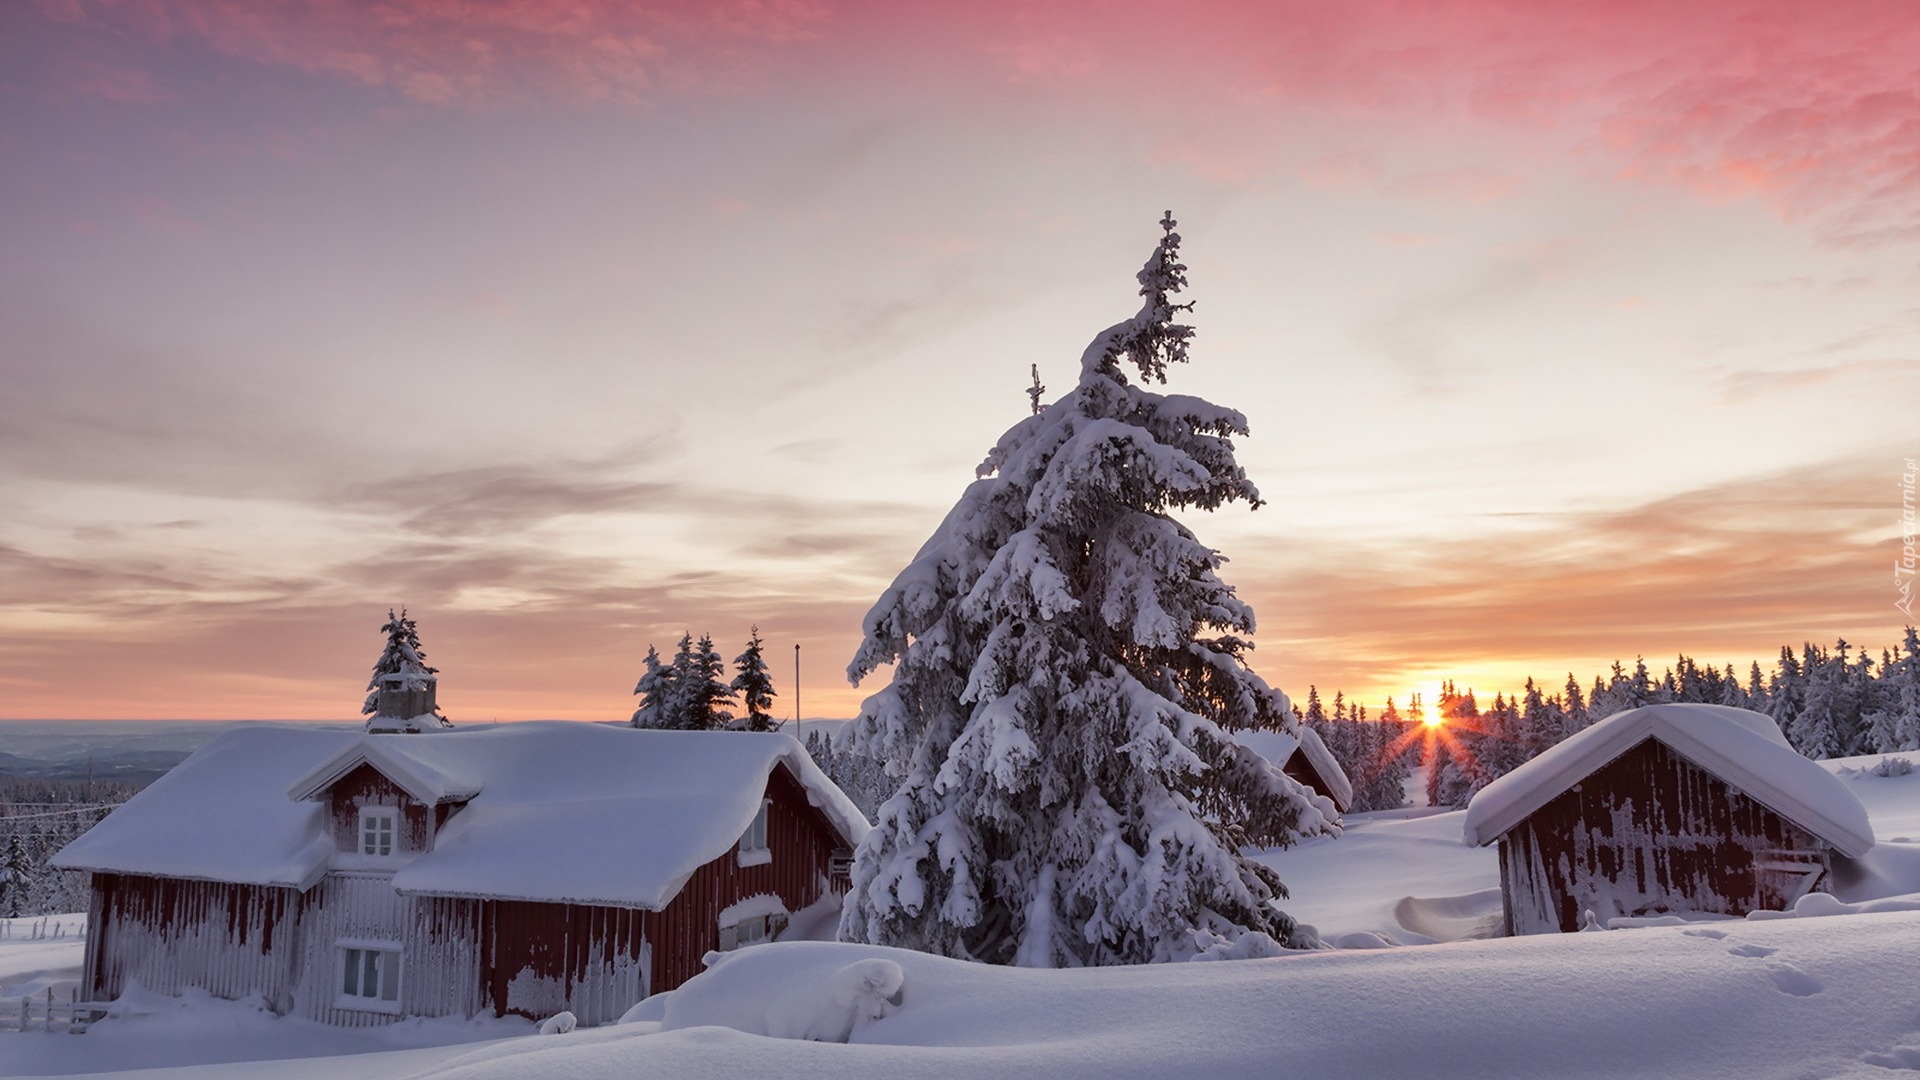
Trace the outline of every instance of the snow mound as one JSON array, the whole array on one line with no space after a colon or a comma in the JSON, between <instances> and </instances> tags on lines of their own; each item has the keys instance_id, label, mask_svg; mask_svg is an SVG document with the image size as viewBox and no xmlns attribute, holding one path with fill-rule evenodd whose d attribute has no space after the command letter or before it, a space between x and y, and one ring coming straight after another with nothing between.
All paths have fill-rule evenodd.
<instances>
[{"instance_id":1,"label":"snow mound","mask_svg":"<svg viewBox=\"0 0 1920 1080\"><path fill-rule=\"evenodd\" d=\"M902 1003L907 974L902 962L957 963L879 947L810 942L797 942L715 955L708 969L667 995L660 1017L662 1031L717 1025L754 1035L825 1042L847 1042L854 1032L890 1013Z\"/></svg>"},{"instance_id":2,"label":"snow mound","mask_svg":"<svg viewBox=\"0 0 1920 1080\"><path fill-rule=\"evenodd\" d=\"M1920 911L1771 923L1720 922L1705 936L1697 926L1650 927L1632 932L1460 941L1445 948L1296 953L1282 960L1053 970L991 967L870 946L780 942L743 950L666 996L677 1024L652 1034L642 1024L486 1049L434 1075L435 1080L613 1080L630 1077L780 1076L783 1080L843 1080L851 1076L1031 1078L1035 1080L1264 1080L1276 1076L1441 1080L1630 1080L1675 1077L1703 1080L1880 1075L1876 1061L1905 1061L1915 1040L1911 975L1920 957ZM895 961L905 978L904 1004L849 1034L849 1046L757 1036L770 1004L787 992L821 991L835 974L870 958Z\"/></svg>"},{"instance_id":3,"label":"snow mound","mask_svg":"<svg viewBox=\"0 0 1920 1080\"><path fill-rule=\"evenodd\" d=\"M889 959L871 958L853 962L831 973L820 986L806 985L791 987L769 1005L766 1015L767 1034L774 1037L846 1043L853 1031L887 1015L892 1008L901 1004L905 975L899 964Z\"/></svg>"},{"instance_id":4,"label":"snow mound","mask_svg":"<svg viewBox=\"0 0 1920 1080\"><path fill-rule=\"evenodd\" d=\"M1822 917L1838 915L1912 911L1920 911L1920 893L1853 902L1847 902L1827 893L1813 892L1801 897L1788 911L1756 910L1748 913L1746 918L1751 921L1763 921Z\"/></svg>"},{"instance_id":5,"label":"snow mound","mask_svg":"<svg viewBox=\"0 0 1920 1080\"><path fill-rule=\"evenodd\" d=\"M1499 936L1502 928L1503 907L1500 889L1494 888L1458 896L1427 898L1408 896L1398 901L1394 908L1395 919L1405 930L1436 942L1491 938Z\"/></svg>"}]
</instances>

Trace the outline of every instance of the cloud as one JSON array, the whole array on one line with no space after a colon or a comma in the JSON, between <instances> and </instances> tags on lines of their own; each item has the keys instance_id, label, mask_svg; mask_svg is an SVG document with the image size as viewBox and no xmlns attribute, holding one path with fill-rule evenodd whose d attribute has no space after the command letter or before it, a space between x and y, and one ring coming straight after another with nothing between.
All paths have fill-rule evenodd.
<instances>
[{"instance_id":1,"label":"cloud","mask_svg":"<svg viewBox=\"0 0 1920 1080\"><path fill-rule=\"evenodd\" d=\"M1685 652L1703 662L1767 665L1780 646L1842 637L1875 648L1896 641L1901 623L1886 580L1897 506L1890 460L1856 458L1721 484L1633 507L1561 516L1453 542L1272 547L1237 553L1233 577L1262 617L1255 665L1289 688L1343 688L1372 700L1447 673L1487 691L1516 689L1528 673L1557 687L1570 669L1585 684L1611 660L1644 655L1653 660Z\"/></svg>"},{"instance_id":2,"label":"cloud","mask_svg":"<svg viewBox=\"0 0 1920 1080\"><path fill-rule=\"evenodd\" d=\"M1255 185L1278 172L1349 185L1367 174L1324 166L1354 151L1317 147L1302 132L1347 129L1360 147L1383 130L1453 134L1453 160L1412 193L1490 200L1511 190L1479 160L1492 127L1579 145L1598 174L1625 182L1670 185L1713 200L1758 199L1837 244L1866 245L1920 237L1920 94L1912 58L1920 53L1920 24L1906 0L1736 0L1707 4L1622 0L1602 5L1541 4L1525 0L1371 0L1342 4L1279 0L1260 4L1200 2L1182 8L1176 33L1167 33L1164 6L1144 2L1008 5L1010 13L981 20L997 30L980 48L996 64L1051 56L1057 42L1073 40L1072 68L1104 98L1190 111L1201 101L1211 116L1230 110L1261 129L1257 137L1197 147L1192 136L1156 151L1163 159L1204 168L1211 179Z\"/></svg>"},{"instance_id":3,"label":"cloud","mask_svg":"<svg viewBox=\"0 0 1920 1080\"><path fill-rule=\"evenodd\" d=\"M1389 195L1458 203L1481 204L1496 202L1512 197L1520 188L1520 179L1510 174L1475 166L1459 166L1446 169L1419 172L1400 177L1386 184L1384 190Z\"/></svg>"},{"instance_id":4,"label":"cloud","mask_svg":"<svg viewBox=\"0 0 1920 1080\"><path fill-rule=\"evenodd\" d=\"M801 0L671 0L639 4L616 0L491 0L421 0L387 5L356 0L256 2L252 0L66 0L41 7L51 21L168 46L188 44L254 65L293 70L386 91L415 104L444 107L484 107L552 103L573 106L645 104L667 93L721 91L755 82L767 49L812 40L827 20L824 8Z\"/></svg>"},{"instance_id":5,"label":"cloud","mask_svg":"<svg viewBox=\"0 0 1920 1080\"><path fill-rule=\"evenodd\" d=\"M1920 360L1905 359L1854 360L1826 366L1776 371L1749 370L1732 372L1721 379L1722 402L1729 404L1740 404L1762 396L1859 379L1872 378L1891 386L1908 387L1915 376L1920 376ZM1912 396L1911 390L1900 391Z\"/></svg>"},{"instance_id":6,"label":"cloud","mask_svg":"<svg viewBox=\"0 0 1920 1080\"><path fill-rule=\"evenodd\" d=\"M435 537L471 537L523 531L536 524L564 516L639 512L668 507L677 509L690 500L685 489L659 481L614 479L607 475L612 469L632 469L634 462L608 463L552 461L535 464L482 466L393 477L363 478L322 500L370 514L394 517L403 529Z\"/></svg>"},{"instance_id":7,"label":"cloud","mask_svg":"<svg viewBox=\"0 0 1920 1080\"><path fill-rule=\"evenodd\" d=\"M218 596L225 587L273 582L173 574L125 560L45 558L0 545L0 611L11 632L0 636L0 679L8 718L354 718L379 641L376 630L387 606L407 606L419 620L429 659L442 669L440 699L457 722L535 718L622 719L631 708L630 690L648 643L668 649L683 631L711 632L729 657L756 623L780 662L775 673L782 704L791 700L791 648L805 645L807 715L851 715L859 698L840 673L877 584L819 573L785 584L726 570L640 572L610 560L559 555L528 545L401 544L371 551L358 561L314 568L309 581L287 583L274 594L238 602Z\"/></svg>"},{"instance_id":8,"label":"cloud","mask_svg":"<svg viewBox=\"0 0 1920 1080\"><path fill-rule=\"evenodd\" d=\"M1442 288L1401 296L1368 319L1357 331L1360 341L1417 378L1427 392L1454 392L1470 361L1453 340L1460 328L1500 317L1553 281L1564 277L1588 257L1588 241L1579 237L1564 237L1535 244L1506 246L1491 252L1473 273Z\"/></svg>"}]
</instances>

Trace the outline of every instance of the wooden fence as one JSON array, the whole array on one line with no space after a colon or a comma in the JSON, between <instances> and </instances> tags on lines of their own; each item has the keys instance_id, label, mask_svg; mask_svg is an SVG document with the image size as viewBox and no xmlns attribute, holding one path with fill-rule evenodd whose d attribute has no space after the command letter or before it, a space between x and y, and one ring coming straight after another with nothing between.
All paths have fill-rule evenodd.
<instances>
[{"instance_id":1,"label":"wooden fence","mask_svg":"<svg viewBox=\"0 0 1920 1080\"><path fill-rule=\"evenodd\" d=\"M77 999L77 988L70 990L67 1001L57 1000L51 987L41 995L29 995L15 1001L0 1000L0 1032L11 1031L23 1032L32 1031L63 1032L74 1034L84 1033L89 1025L104 1016L107 1010L105 1005L93 1002L82 1002Z\"/></svg>"}]
</instances>

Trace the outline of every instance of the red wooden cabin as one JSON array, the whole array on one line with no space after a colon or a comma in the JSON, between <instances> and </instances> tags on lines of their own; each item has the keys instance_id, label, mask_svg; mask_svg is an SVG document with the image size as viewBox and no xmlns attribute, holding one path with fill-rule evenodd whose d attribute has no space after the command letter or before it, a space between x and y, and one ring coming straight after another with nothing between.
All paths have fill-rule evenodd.
<instances>
[{"instance_id":1,"label":"red wooden cabin","mask_svg":"<svg viewBox=\"0 0 1920 1080\"><path fill-rule=\"evenodd\" d=\"M1276 731L1246 730L1233 732L1235 740L1259 753L1304 787L1331 800L1338 813L1344 814L1351 805L1353 794L1351 781L1338 761L1315 730L1302 723L1297 734Z\"/></svg>"},{"instance_id":2,"label":"red wooden cabin","mask_svg":"<svg viewBox=\"0 0 1920 1080\"><path fill-rule=\"evenodd\" d=\"M1837 777L1792 749L1769 717L1746 710L1701 704L1656 704L1622 712L1578 733L1478 792L1467 809L1466 842L1480 846L1498 841L1507 934L1579 930L1590 911L1603 926L1608 918L1688 911L1742 916L1753 910L1784 910L1808 892L1829 889L1835 857L1858 858L1875 843L1865 811Z\"/></svg>"},{"instance_id":3,"label":"red wooden cabin","mask_svg":"<svg viewBox=\"0 0 1920 1080\"><path fill-rule=\"evenodd\" d=\"M355 1027L411 1016L574 1013L585 1024L610 1022L647 994L669 989L700 971L705 953L763 941L780 931L789 915L843 891L845 861L868 823L791 737L775 734L647 731L587 724L534 723L424 735L359 734L261 726L225 733L64 850L54 864L95 875L85 966L86 993L96 1000L112 1000L131 983L173 994L194 986L226 999L258 994L277 1012Z\"/></svg>"}]
</instances>

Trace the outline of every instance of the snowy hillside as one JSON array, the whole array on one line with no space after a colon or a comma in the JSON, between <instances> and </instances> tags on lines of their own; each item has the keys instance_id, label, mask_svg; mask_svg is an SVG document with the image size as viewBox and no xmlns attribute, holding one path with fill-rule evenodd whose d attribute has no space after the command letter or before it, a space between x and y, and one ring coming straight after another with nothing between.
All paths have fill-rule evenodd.
<instances>
[{"instance_id":1,"label":"snowy hillside","mask_svg":"<svg viewBox=\"0 0 1920 1080\"><path fill-rule=\"evenodd\" d=\"M650 1008L652 1021L430 1049L426 1044L530 1031L524 1022L404 1024L376 1032L346 1032L268 1016L244 1004L143 999L139 1016L107 1021L86 1036L0 1033L0 1075L71 1074L281 1055L301 1060L202 1066L172 1074L238 1080L303 1077L589 1080L597 1077L884 1076L1183 1077L1593 1077L1782 1078L1807 1076L1893 1079L1920 1065L1920 771L1889 778L1854 771L1879 759L1828 762L1868 809L1879 845L1840 885L1839 901L1817 895L1801 903L1802 914L1843 911L1834 917L1700 921L1580 934L1480 940L1499 910L1492 853L1461 843L1462 813L1359 816L1342 837L1265 855L1293 891L1287 908L1345 948L1268 960L1058 971L990 968L864 946L801 943L745 949ZM43 969L56 963L77 971L79 948L0 941L0 988L57 983ZM851 1029L851 1045L774 1039L760 1032L834 1034Z\"/></svg>"}]
</instances>

